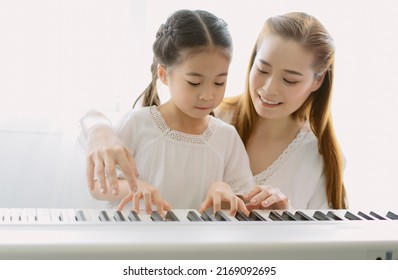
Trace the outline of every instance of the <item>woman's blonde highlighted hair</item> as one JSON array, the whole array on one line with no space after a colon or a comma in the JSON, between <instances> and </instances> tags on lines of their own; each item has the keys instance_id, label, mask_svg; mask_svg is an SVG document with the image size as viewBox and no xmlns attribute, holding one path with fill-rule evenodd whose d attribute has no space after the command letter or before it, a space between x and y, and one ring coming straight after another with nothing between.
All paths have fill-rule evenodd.
<instances>
[{"instance_id":1,"label":"woman's blonde highlighted hair","mask_svg":"<svg viewBox=\"0 0 398 280\"><path fill-rule=\"evenodd\" d=\"M235 117L232 121L243 141L246 144L256 122L259 117L255 110L250 96L249 87L250 72L257 54L257 50L261 45L265 34L269 32L286 39L293 40L300 44L303 48L311 52L314 56L314 61L313 68L315 71L317 78L324 76L322 84L319 89L313 92L302 105L302 106L290 116L294 119L304 121L308 121L314 133L318 139L318 149L324 160L324 173L326 180L326 192L329 206L335 209L347 208L346 193L343 181L343 170L344 166L343 157L336 138L333 127L331 113L331 103L334 67L334 57L335 49L333 40L331 36L320 22L312 16L302 13L295 12L269 18L265 23L253 49L250 59L247 71L244 93L240 96L227 99L223 102L222 106L229 107L235 111Z\"/></svg>"}]
</instances>

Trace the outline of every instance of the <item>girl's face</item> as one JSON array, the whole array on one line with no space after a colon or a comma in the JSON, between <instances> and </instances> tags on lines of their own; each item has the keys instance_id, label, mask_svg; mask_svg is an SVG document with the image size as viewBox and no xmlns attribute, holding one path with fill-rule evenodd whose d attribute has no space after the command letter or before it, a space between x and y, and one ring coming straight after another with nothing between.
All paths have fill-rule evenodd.
<instances>
[{"instance_id":1,"label":"girl's face","mask_svg":"<svg viewBox=\"0 0 398 280\"><path fill-rule=\"evenodd\" d=\"M250 77L249 86L251 98L255 109L258 115L267 119L278 119L288 117L302 105L311 93L319 88L323 80L323 76L316 78L312 65L314 59L312 53L305 50L296 42L292 40L288 40L267 32L259 48L250 72Z\"/></svg>"},{"instance_id":2,"label":"girl's face","mask_svg":"<svg viewBox=\"0 0 398 280\"><path fill-rule=\"evenodd\" d=\"M204 51L187 56L183 61L170 69L163 71L159 69L158 73L161 81L169 87L171 97L171 101L175 104L177 108L187 115L193 118L202 118L206 116L220 104L224 96L229 66L230 62L228 58L218 50L212 51Z\"/></svg>"}]
</instances>

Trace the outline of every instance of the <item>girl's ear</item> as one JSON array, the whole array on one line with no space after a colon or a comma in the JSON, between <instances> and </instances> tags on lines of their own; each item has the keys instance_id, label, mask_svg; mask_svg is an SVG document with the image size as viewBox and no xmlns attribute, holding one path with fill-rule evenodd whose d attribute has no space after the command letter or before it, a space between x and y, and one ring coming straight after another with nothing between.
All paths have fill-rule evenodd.
<instances>
[{"instance_id":1,"label":"girl's ear","mask_svg":"<svg viewBox=\"0 0 398 280\"><path fill-rule=\"evenodd\" d=\"M158 64L157 68L157 72L159 80L165 85L167 86L168 85L167 72L165 66L161 64Z\"/></svg>"},{"instance_id":2,"label":"girl's ear","mask_svg":"<svg viewBox=\"0 0 398 280\"><path fill-rule=\"evenodd\" d=\"M324 71L324 72L320 74L315 77L311 92L313 92L319 89L323 82L325 75L326 71Z\"/></svg>"}]
</instances>

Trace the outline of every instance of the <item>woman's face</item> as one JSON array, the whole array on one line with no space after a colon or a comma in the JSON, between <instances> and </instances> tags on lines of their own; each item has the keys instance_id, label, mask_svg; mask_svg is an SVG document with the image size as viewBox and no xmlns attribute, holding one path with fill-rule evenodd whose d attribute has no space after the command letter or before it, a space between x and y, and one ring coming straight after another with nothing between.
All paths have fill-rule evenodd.
<instances>
[{"instance_id":1,"label":"woman's face","mask_svg":"<svg viewBox=\"0 0 398 280\"><path fill-rule=\"evenodd\" d=\"M317 78L312 66L314 60L312 53L305 50L294 40L290 40L268 33L265 36L259 48L250 72L250 77L249 86L251 98L255 109L258 115L267 119L276 119L285 118L289 116L301 106L312 92L318 89L323 81L322 77Z\"/></svg>"}]
</instances>

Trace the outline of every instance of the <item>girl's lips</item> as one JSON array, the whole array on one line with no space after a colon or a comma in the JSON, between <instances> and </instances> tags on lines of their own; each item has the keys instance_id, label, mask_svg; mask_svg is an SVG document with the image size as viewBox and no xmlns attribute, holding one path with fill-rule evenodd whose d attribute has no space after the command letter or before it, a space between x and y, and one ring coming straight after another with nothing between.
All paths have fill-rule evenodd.
<instances>
[{"instance_id":1,"label":"girl's lips","mask_svg":"<svg viewBox=\"0 0 398 280\"><path fill-rule=\"evenodd\" d=\"M212 108L210 107L195 107L196 109L203 110L208 110Z\"/></svg>"}]
</instances>

